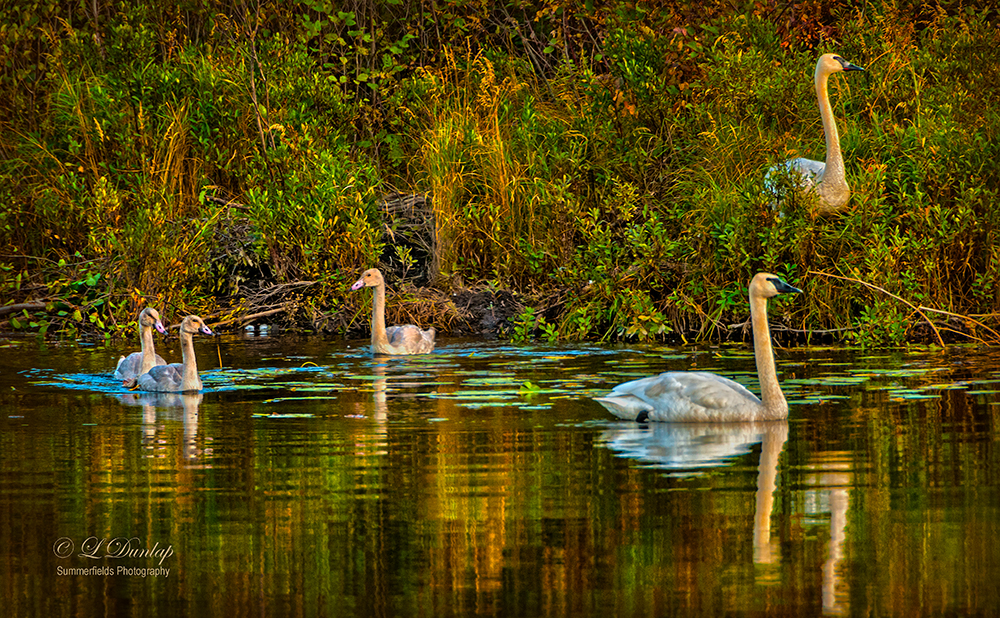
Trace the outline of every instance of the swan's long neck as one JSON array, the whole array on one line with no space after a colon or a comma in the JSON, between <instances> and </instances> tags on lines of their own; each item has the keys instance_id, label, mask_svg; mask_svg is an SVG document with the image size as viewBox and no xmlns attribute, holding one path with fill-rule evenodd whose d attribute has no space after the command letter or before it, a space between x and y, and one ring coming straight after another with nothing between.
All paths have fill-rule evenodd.
<instances>
[{"instance_id":1,"label":"swan's long neck","mask_svg":"<svg viewBox=\"0 0 1000 618\"><path fill-rule=\"evenodd\" d=\"M826 145L826 158L822 182L827 185L845 182L845 169L839 141L839 135L828 94L828 82L829 74L824 71L817 70L815 81L815 87L824 130Z\"/></svg>"},{"instance_id":2,"label":"swan's long neck","mask_svg":"<svg viewBox=\"0 0 1000 618\"><path fill-rule=\"evenodd\" d=\"M777 378L767 315L767 301L765 297L751 296L750 302L751 308L751 316L754 338L755 357L764 411L762 417L756 420L767 420L784 418L787 414L788 407Z\"/></svg>"},{"instance_id":3,"label":"swan's long neck","mask_svg":"<svg viewBox=\"0 0 1000 618\"><path fill-rule=\"evenodd\" d=\"M181 391L201 390L202 384L198 372L196 364L196 358L193 343L192 334L182 330L180 335L181 341L183 372Z\"/></svg>"},{"instance_id":4,"label":"swan's long neck","mask_svg":"<svg viewBox=\"0 0 1000 618\"><path fill-rule=\"evenodd\" d=\"M373 288L373 304L372 327L372 346L375 347L381 344L388 345L385 322L385 284L381 283Z\"/></svg>"},{"instance_id":5,"label":"swan's long neck","mask_svg":"<svg viewBox=\"0 0 1000 618\"><path fill-rule=\"evenodd\" d=\"M141 364L138 376L147 373L156 363L155 358L154 341L151 327L144 325L140 320L139 328L141 351Z\"/></svg>"}]
</instances>

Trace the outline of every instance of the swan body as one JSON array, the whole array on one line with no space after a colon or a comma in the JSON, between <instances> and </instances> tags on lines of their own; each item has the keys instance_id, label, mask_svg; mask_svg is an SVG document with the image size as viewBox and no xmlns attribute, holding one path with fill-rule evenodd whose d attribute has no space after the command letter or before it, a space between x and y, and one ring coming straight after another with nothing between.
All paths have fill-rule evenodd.
<instances>
[{"instance_id":1,"label":"swan body","mask_svg":"<svg viewBox=\"0 0 1000 618\"><path fill-rule=\"evenodd\" d=\"M784 179L802 195L815 194L818 203L816 209L819 214L832 213L845 207L850 199L850 189L846 179L844 162L840 147L839 136L827 88L830 75L839 72L865 70L835 54L824 54L818 60L814 76L814 81L826 142L826 162L802 158L793 159L771 167L765 177L765 184L769 193L777 197L776 202L780 205Z\"/></svg>"},{"instance_id":2,"label":"swan body","mask_svg":"<svg viewBox=\"0 0 1000 618\"><path fill-rule=\"evenodd\" d=\"M617 417L628 420L678 422L747 422L785 419L788 413L788 407L777 378L767 317L767 299L782 293L800 293L801 291L769 273L757 273L750 282L749 295L756 364L762 393L761 399L736 381L706 372L666 372L659 375L635 380L616 386L609 395L595 399Z\"/></svg>"},{"instance_id":3,"label":"swan body","mask_svg":"<svg viewBox=\"0 0 1000 618\"><path fill-rule=\"evenodd\" d=\"M114 372L114 378L121 380L126 385L133 383L138 376L149 371L153 366L166 364L165 360L155 352L152 330L154 328L162 334L166 333L157 311L150 307L145 307L138 316L138 326L141 351L132 353L127 356L120 356Z\"/></svg>"},{"instance_id":4,"label":"swan body","mask_svg":"<svg viewBox=\"0 0 1000 618\"><path fill-rule=\"evenodd\" d=\"M373 307L371 339L373 352L381 354L400 355L427 354L433 351L435 343L435 328L424 330L415 325L385 326L385 283L382 273L374 268L365 271L359 280L352 285L351 289L356 291L364 287L373 287Z\"/></svg>"},{"instance_id":5,"label":"swan body","mask_svg":"<svg viewBox=\"0 0 1000 618\"><path fill-rule=\"evenodd\" d=\"M182 320L180 327L180 337L182 353L182 363L154 366L146 373L139 376L137 380L138 390L157 392L178 392L201 391L202 383L198 374L192 336L199 332L208 335L213 335L212 331L206 326L201 318L195 315L189 315Z\"/></svg>"}]
</instances>

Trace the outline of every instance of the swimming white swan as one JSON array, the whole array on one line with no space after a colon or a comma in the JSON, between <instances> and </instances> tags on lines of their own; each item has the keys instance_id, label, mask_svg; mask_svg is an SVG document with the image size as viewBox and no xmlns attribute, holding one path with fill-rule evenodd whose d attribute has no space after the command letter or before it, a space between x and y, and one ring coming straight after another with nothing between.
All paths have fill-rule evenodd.
<instances>
[{"instance_id":1,"label":"swimming white swan","mask_svg":"<svg viewBox=\"0 0 1000 618\"><path fill-rule=\"evenodd\" d=\"M607 396L594 399L616 416L625 420L680 422L734 422L776 420L787 418L788 407L777 378L767 317L767 299L782 293L801 293L800 289L793 287L776 276L768 273L757 273L749 283L749 297L756 363L761 391L760 399L743 386L730 379L706 372L668 372L618 385Z\"/></svg>"},{"instance_id":2,"label":"swimming white swan","mask_svg":"<svg viewBox=\"0 0 1000 618\"><path fill-rule=\"evenodd\" d=\"M385 283L382 273L374 268L365 271L359 280L352 285L351 289L356 290L366 287L373 287L373 307L371 339L373 352L381 354L402 355L423 354L432 352L435 344L435 328L424 330L415 325L385 326Z\"/></svg>"},{"instance_id":3,"label":"swimming white swan","mask_svg":"<svg viewBox=\"0 0 1000 618\"><path fill-rule=\"evenodd\" d=\"M815 194L818 201L816 211L821 214L833 213L846 206L850 197L850 189L846 179L844 163L840 148L839 136L827 89L829 76L834 73L846 71L863 71L864 69L835 54L824 54L818 60L814 76L814 82L826 140L826 162L800 158L793 159L771 167L766 174L765 182L768 192L776 197L776 201L780 206L783 190L781 181L784 176L803 195Z\"/></svg>"},{"instance_id":4,"label":"swimming white swan","mask_svg":"<svg viewBox=\"0 0 1000 618\"><path fill-rule=\"evenodd\" d=\"M154 326L162 335L166 333L157 311L150 307L146 307L138 315L138 328L140 340L140 352L135 352L119 358L114 374L115 378L121 380L126 385L133 384L135 379L140 375L149 371L153 366L166 364L165 360L155 352L152 330Z\"/></svg>"},{"instance_id":5,"label":"swimming white swan","mask_svg":"<svg viewBox=\"0 0 1000 618\"><path fill-rule=\"evenodd\" d=\"M202 387L202 383L198 374L192 336L199 332L208 335L213 334L200 317L195 315L189 315L182 320L180 327L180 337L182 353L182 363L154 366L146 373L139 376L137 380L139 390L158 392L177 392L200 391Z\"/></svg>"}]
</instances>

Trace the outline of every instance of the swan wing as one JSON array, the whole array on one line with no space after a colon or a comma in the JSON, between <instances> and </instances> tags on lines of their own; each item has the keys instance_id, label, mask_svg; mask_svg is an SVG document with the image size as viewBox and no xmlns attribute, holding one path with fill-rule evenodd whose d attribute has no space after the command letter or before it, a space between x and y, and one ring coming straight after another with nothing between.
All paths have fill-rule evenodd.
<instances>
[{"instance_id":1,"label":"swan wing","mask_svg":"<svg viewBox=\"0 0 1000 618\"><path fill-rule=\"evenodd\" d=\"M421 354L433 351L436 333L434 328L423 330L414 325L402 325L398 326L387 327L386 333L390 346L394 349L396 354Z\"/></svg>"},{"instance_id":2,"label":"swan wing","mask_svg":"<svg viewBox=\"0 0 1000 618\"><path fill-rule=\"evenodd\" d=\"M120 357L114 373L114 378L124 381L131 381L136 379L140 373L142 368L142 352L135 352L125 356ZM156 353L154 356L154 365L163 365L167 362Z\"/></svg>"},{"instance_id":3,"label":"swan wing","mask_svg":"<svg viewBox=\"0 0 1000 618\"><path fill-rule=\"evenodd\" d=\"M762 405L759 399L750 391L735 381L707 372L666 372L659 375L632 381L616 386L608 396L595 399L616 416L624 419L675 422L716 422L753 420Z\"/></svg>"},{"instance_id":4,"label":"swan wing","mask_svg":"<svg viewBox=\"0 0 1000 618\"><path fill-rule=\"evenodd\" d=\"M156 392L177 392L181 390L183 379L183 365L179 363L175 363L167 365L160 365L152 367L147 373L141 375L137 378L137 382L139 390Z\"/></svg>"},{"instance_id":5,"label":"swan wing","mask_svg":"<svg viewBox=\"0 0 1000 618\"><path fill-rule=\"evenodd\" d=\"M822 179L825 169L825 162L802 158L795 158L770 167L765 177L765 188L773 193L783 193L786 185L790 183L802 189L807 189L819 183Z\"/></svg>"},{"instance_id":6,"label":"swan wing","mask_svg":"<svg viewBox=\"0 0 1000 618\"><path fill-rule=\"evenodd\" d=\"M124 381L133 379L137 377L138 371L141 365L142 356L142 352L135 352L125 356L121 356L114 371L114 378Z\"/></svg>"},{"instance_id":7,"label":"swan wing","mask_svg":"<svg viewBox=\"0 0 1000 618\"><path fill-rule=\"evenodd\" d=\"M798 158L787 161L785 164L790 173L797 173L801 182L801 186L805 187L817 184L822 180L825 170L825 163L820 161L812 160L804 158Z\"/></svg>"}]
</instances>

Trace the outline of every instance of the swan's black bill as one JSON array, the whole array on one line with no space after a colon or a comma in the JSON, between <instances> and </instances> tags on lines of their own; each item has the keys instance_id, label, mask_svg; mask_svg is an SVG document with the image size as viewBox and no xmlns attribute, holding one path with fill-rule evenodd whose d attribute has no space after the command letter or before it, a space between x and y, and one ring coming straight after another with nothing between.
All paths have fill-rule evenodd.
<instances>
[{"instance_id":1,"label":"swan's black bill","mask_svg":"<svg viewBox=\"0 0 1000 618\"><path fill-rule=\"evenodd\" d=\"M835 56L835 58L841 65L844 71L865 71L864 68L854 64L839 56Z\"/></svg>"},{"instance_id":2,"label":"swan's black bill","mask_svg":"<svg viewBox=\"0 0 1000 618\"><path fill-rule=\"evenodd\" d=\"M778 277L774 277L769 279L769 280L775 288L778 293L802 293L802 290L787 283Z\"/></svg>"}]
</instances>

